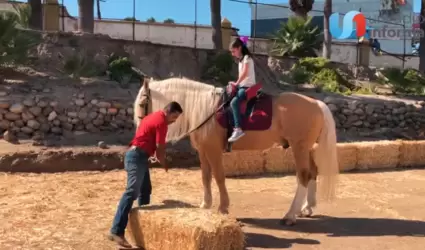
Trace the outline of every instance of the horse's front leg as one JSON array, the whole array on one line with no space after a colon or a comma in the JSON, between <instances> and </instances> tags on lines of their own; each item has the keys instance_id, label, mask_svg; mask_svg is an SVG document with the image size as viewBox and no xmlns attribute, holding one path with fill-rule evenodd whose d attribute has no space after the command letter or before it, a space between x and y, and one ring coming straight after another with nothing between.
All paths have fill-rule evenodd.
<instances>
[{"instance_id":1,"label":"horse's front leg","mask_svg":"<svg viewBox=\"0 0 425 250\"><path fill-rule=\"evenodd\" d=\"M199 157L201 166L202 176L202 180L204 192L204 195L203 200L200 206L200 208L208 209L211 208L212 204L212 196L211 185L212 177L211 168L207 159L204 152L203 151L199 151Z\"/></svg>"},{"instance_id":2,"label":"horse's front leg","mask_svg":"<svg viewBox=\"0 0 425 250\"><path fill-rule=\"evenodd\" d=\"M206 157L211 168L219 190L220 196L220 204L218 209L220 213L224 214L228 214L229 202L229 198L226 185L225 184L225 173L223 168L222 159L222 152L220 148L216 149L218 150L212 150L207 153Z\"/></svg>"}]
</instances>

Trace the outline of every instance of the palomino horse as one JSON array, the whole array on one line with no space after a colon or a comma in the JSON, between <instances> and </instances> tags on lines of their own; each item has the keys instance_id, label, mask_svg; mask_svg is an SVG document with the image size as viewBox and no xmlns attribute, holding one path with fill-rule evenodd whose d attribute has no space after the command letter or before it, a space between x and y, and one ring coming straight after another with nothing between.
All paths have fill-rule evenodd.
<instances>
[{"instance_id":1,"label":"palomino horse","mask_svg":"<svg viewBox=\"0 0 425 250\"><path fill-rule=\"evenodd\" d=\"M270 102L268 114L270 127L254 130L245 129L245 135L232 145L234 150L263 150L283 141L287 141L292 148L296 164L297 188L295 195L289 210L281 221L289 226L295 224L297 216L308 216L312 214L312 209L316 204L317 175L320 179L318 181L320 194L329 201L334 197L338 171L335 123L331 112L325 103L296 93L283 93L276 96L267 95L263 102ZM175 124L170 125L166 141L177 141L189 133L192 145L198 152L201 164L204 195L200 208L211 208L212 204L211 182L213 174L219 190L220 197L219 212L228 214L229 198L225 182L225 175L222 163L222 156L226 143L227 127L220 124L220 119L215 114L221 102L224 89L187 79L171 78L166 80L154 81L145 81L139 91L134 104L134 121L137 126L141 118L151 112L159 110L171 101L176 101L181 104L184 112Z\"/></svg>"}]
</instances>

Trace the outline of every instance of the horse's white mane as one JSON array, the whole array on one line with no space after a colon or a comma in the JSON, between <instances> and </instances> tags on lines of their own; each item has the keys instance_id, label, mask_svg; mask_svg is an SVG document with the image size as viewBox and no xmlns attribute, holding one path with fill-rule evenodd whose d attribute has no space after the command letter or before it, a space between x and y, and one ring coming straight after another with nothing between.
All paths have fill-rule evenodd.
<instances>
[{"instance_id":1,"label":"horse's white mane","mask_svg":"<svg viewBox=\"0 0 425 250\"><path fill-rule=\"evenodd\" d=\"M155 81L157 80L153 80L149 83L150 95L152 100L151 104L152 106L151 111L154 112L163 109L165 105L172 101L178 102L183 107L183 113L175 123L169 126L167 137L167 141L174 141L178 139L183 135L196 127L206 120L215 110L216 107L219 100L219 94L223 92L223 88L218 88L213 86L185 78L168 78L170 79ZM216 123L214 117L204 125L196 132L199 137L205 137L212 127ZM138 119L137 114L139 114L140 108L138 104L144 91L144 87L141 87L137 96L134 107L134 115L135 123L138 124Z\"/></svg>"}]
</instances>

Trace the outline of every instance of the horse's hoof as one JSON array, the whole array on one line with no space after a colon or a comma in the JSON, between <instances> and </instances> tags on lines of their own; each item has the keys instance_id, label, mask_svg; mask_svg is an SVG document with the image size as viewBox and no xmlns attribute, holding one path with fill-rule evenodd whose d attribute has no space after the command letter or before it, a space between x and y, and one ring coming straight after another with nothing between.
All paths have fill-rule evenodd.
<instances>
[{"instance_id":1,"label":"horse's hoof","mask_svg":"<svg viewBox=\"0 0 425 250\"><path fill-rule=\"evenodd\" d=\"M284 226L294 226L296 224L296 220L294 219L286 218L284 218L280 220L280 224Z\"/></svg>"},{"instance_id":2,"label":"horse's hoof","mask_svg":"<svg viewBox=\"0 0 425 250\"><path fill-rule=\"evenodd\" d=\"M313 213L313 210L310 208L307 207L303 209L299 215L299 217L311 217Z\"/></svg>"},{"instance_id":3,"label":"horse's hoof","mask_svg":"<svg viewBox=\"0 0 425 250\"><path fill-rule=\"evenodd\" d=\"M225 214L225 215L229 214L228 209L219 208L218 211L220 214Z\"/></svg>"},{"instance_id":4,"label":"horse's hoof","mask_svg":"<svg viewBox=\"0 0 425 250\"><path fill-rule=\"evenodd\" d=\"M212 205L210 204L208 204L204 202L202 202L199 207L202 209L210 209Z\"/></svg>"}]
</instances>

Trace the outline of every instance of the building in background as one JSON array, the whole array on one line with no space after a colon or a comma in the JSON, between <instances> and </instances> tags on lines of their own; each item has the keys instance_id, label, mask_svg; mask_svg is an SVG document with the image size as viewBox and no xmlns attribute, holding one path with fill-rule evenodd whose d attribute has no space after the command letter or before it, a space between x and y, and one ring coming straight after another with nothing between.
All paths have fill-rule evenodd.
<instances>
[{"instance_id":1,"label":"building in background","mask_svg":"<svg viewBox=\"0 0 425 250\"><path fill-rule=\"evenodd\" d=\"M416 46L416 39L411 38L412 29L415 25L417 19L414 15L412 6L413 0L399 0L398 11L393 11L387 0L333 0L332 12L346 13L352 10L356 10L361 12L368 18L376 20L367 20L367 25L374 29L373 35L380 40L381 48L389 53L400 54L404 53L408 54L412 53L412 48ZM253 0L254 4L251 4L251 37L262 38L269 38L279 29L281 22L286 22L288 18L294 14L289 8L288 4L273 5L259 4L255 5L255 0ZM323 18L324 0L316 0L312 11L307 14L313 18L312 23L323 30ZM403 21L405 24L405 32L402 25ZM350 42L355 42L355 40L344 40ZM342 14L339 19L342 23ZM402 34L406 34L405 39Z\"/></svg>"}]
</instances>

